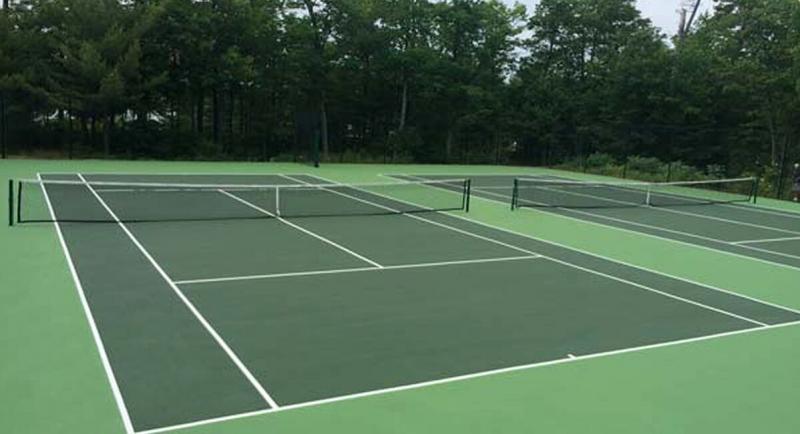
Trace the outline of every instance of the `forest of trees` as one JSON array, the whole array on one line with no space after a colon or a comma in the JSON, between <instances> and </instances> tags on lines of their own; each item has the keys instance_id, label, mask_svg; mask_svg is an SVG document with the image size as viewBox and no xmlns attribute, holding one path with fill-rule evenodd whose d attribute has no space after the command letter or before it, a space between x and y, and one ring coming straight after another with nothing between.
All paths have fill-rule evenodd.
<instances>
[{"instance_id":1,"label":"forest of trees","mask_svg":"<svg viewBox=\"0 0 800 434\"><path fill-rule=\"evenodd\" d=\"M715 0L713 14L699 17L688 31L670 39L640 14L633 0L541 0L533 11L492 0L14 0L5 0L0 16L0 140L11 155L45 155L90 157L277 160L293 158L317 135L325 160L362 161L554 164L599 153L620 161L634 155L704 167L714 166L729 175L773 169L800 156L800 0Z\"/></svg>"}]
</instances>

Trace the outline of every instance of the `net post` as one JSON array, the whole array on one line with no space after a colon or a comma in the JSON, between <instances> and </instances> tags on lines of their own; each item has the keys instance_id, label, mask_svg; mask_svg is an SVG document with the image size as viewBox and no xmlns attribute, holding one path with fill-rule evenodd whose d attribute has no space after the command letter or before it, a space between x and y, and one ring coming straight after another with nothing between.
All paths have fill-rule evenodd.
<instances>
[{"instance_id":1,"label":"net post","mask_svg":"<svg viewBox=\"0 0 800 434\"><path fill-rule=\"evenodd\" d=\"M18 181L17 196L17 206L16 210L17 214L17 222L20 223L22 222L22 203L23 187L22 189L23 184L22 181ZM44 185L42 185L41 188L44 189Z\"/></svg>"},{"instance_id":2,"label":"net post","mask_svg":"<svg viewBox=\"0 0 800 434\"><path fill-rule=\"evenodd\" d=\"M467 179L465 185L465 205L464 209L468 214L470 206L471 186L471 179Z\"/></svg>"},{"instance_id":3,"label":"net post","mask_svg":"<svg viewBox=\"0 0 800 434\"><path fill-rule=\"evenodd\" d=\"M280 217L280 188L279 186L275 186L275 213L276 217Z\"/></svg>"},{"instance_id":4,"label":"net post","mask_svg":"<svg viewBox=\"0 0 800 434\"><path fill-rule=\"evenodd\" d=\"M14 226L14 181L9 178L8 185L8 218L9 226Z\"/></svg>"},{"instance_id":5,"label":"net post","mask_svg":"<svg viewBox=\"0 0 800 434\"><path fill-rule=\"evenodd\" d=\"M652 193L652 185L648 184L646 187L646 194L645 205L648 206L652 206L651 191Z\"/></svg>"},{"instance_id":6,"label":"net post","mask_svg":"<svg viewBox=\"0 0 800 434\"><path fill-rule=\"evenodd\" d=\"M516 208L518 192L518 179L514 177L513 181L513 185L511 203L511 209L513 212Z\"/></svg>"},{"instance_id":7,"label":"net post","mask_svg":"<svg viewBox=\"0 0 800 434\"><path fill-rule=\"evenodd\" d=\"M319 150L320 148L321 134L319 130L315 130L312 141L312 157L311 155L313 167L319 168L320 162L320 154Z\"/></svg>"},{"instance_id":8,"label":"net post","mask_svg":"<svg viewBox=\"0 0 800 434\"><path fill-rule=\"evenodd\" d=\"M753 185L751 190L752 198L752 203L756 205L757 201L759 189L760 178L756 177L754 180Z\"/></svg>"},{"instance_id":9,"label":"net post","mask_svg":"<svg viewBox=\"0 0 800 434\"><path fill-rule=\"evenodd\" d=\"M467 180L465 179L462 183L462 204L460 209L463 210L466 208L466 198L467 184Z\"/></svg>"}]
</instances>

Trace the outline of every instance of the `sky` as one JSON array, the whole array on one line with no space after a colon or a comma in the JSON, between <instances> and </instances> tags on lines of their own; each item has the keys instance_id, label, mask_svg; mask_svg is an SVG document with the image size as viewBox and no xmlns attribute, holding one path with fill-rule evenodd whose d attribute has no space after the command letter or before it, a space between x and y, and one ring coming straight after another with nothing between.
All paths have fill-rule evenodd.
<instances>
[{"instance_id":1,"label":"sky","mask_svg":"<svg viewBox=\"0 0 800 434\"><path fill-rule=\"evenodd\" d=\"M677 32L679 17L677 10L684 4L694 3L689 0L636 0L637 6L644 17L648 18L667 35L672 36ZM516 0L526 6L529 15L533 13L535 6L539 0ZM709 11L713 9L713 0L702 0L698 15L705 11ZM509 4L515 3L515 0L503 0Z\"/></svg>"}]
</instances>

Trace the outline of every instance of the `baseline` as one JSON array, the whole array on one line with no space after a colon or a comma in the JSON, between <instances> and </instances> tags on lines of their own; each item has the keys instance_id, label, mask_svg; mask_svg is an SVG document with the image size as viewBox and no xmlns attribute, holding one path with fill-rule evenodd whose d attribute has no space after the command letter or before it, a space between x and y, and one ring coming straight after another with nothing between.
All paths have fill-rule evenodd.
<instances>
[{"instance_id":1,"label":"baseline","mask_svg":"<svg viewBox=\"0 0 800 434\"><path fill-rule=\"evenodd\" d=\"M143 431L137 434L156 434L263 415L288 411L379 395L423 388L473 379L538 368L582 361L681 345L770 330L800 325L800 321L791 322L761 327L756 327L683 339L596 353L581 355L569 355L563 358L535 363L519 365L416 383L323 399L287 405L279 408L262 410L236 414Z\"/></svg>"}]
</instances>

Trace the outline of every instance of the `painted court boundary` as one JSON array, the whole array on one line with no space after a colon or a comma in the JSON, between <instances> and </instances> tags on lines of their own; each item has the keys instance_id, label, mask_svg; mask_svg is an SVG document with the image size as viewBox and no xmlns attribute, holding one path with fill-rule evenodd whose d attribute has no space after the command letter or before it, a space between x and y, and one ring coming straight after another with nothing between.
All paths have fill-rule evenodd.
<instances>
[{"instance_id":1,"label":"painted court boundary","mask_svg":"<svg viewBox=\"0 0 800 434\"><path fill-rule=\"evenodd\" d=\"M600 357L711 339L721 337L799 324L800 321L746 329L637 347L579 356L532 364L515 366L425 382L406 385L321 400L302 403L217 418L143 431L141 433L153 433L166 431L256 415L317 405L350 399L422 387L514 371ZM121 395L114 375L107 358L106 353L89 308L79 279L72 263L71 256L61 233L59 223L54 223L74 281L78 290L94 338L108 377L127 432L133 432L129 416ZM798 313L794 310L724 290L719 290L758 302ZM513 233L514 232L460 216L449 214L455 217L474 223ZM693 283L686 280L605 258L611 261ZM51 216L55 219L54 211L45 190L45 195ZM602 258L602 256L596 255L577 249L559 245L565 248ZM537 239L524 234L514 233L528 238ZM546 243L556 245L558 244L544 240L538 240ZM209 175L219 175L211 172ZM701 286L709 286L696 283ZM399 199L388 197L393 200ZM125 229L124 225L119 223Z\"/></svg>"}]
</instances>

